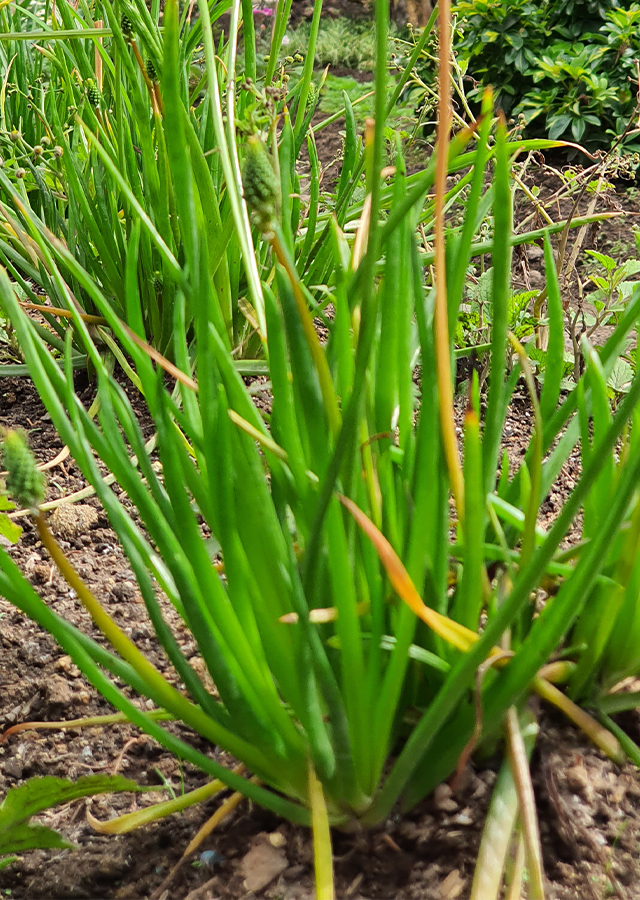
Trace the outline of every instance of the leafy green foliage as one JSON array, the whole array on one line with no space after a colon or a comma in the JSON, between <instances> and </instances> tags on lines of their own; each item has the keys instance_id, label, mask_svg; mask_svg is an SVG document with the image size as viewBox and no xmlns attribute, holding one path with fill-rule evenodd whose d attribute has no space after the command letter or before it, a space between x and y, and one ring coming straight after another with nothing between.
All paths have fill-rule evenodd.
<instances>
[{"instance_id":1,"label":"leafy green foliage","mask_svg":"<svg viewBox=\"0 0 640 900\"><path fill-rule=\"evenodd\" d=\"M576 625L570 640L586 646L570 683L570 688L574 696L596 701L622 680L631 675L636 676L640 671L640 654L637 649L640 630L640 505L636 491L626 511L624 525L608 553L602 569L602 577L593 587L585 601L585 612ZM603 468L584 514L582 547L588 545L599 522L604 518L615 487L620 481L625 458L638 451L638 417L636 413L631 433L626 435L619 453L612 454ZM587 433L589 419L584 404L584 396L579 393L578 400L583 432L582 437L583 459L588 459L600 431L607 427L610 415L606 398L609 385L600 372L596 355L589 357L589 375L598 397L591 410L593 435ZM624 364L613 369L612 376L620 382L616 388L622 395L628 391L633 375L628 364L624 373Z\"/></svg>"},{"instance_id":2,"label":"leafy green foliage","mask_svg":"<svg viewBox=\"0 0 640 900\"><path fill-rule=\"evenodd\" d=\"M556 0L541 5L530 0L518 0L506 3L499 0L461 0L455 5L462 35L457 42L457 51L469 74L494 87L505 110L515 116L522 114L529 134L545 134L551 139L562 137L592 145L606 145L627 126L635 108L635 61L640 51L640 4L614 0L583 0L567 3Z\"/></svg>"},{"instance_id":3,"label":"leafy green foliage","mask_svg":"<svg viewBox=\"0 0 640 900\"><path fill-rule=\"evenodd\" d=\"M63 27L50 25L48 12L33 18L20 6L0 9L0 63L5 74L0 141L5 164L0 172L0 194L12 216L12 227L2 232L0 259L22 286L29 301L37 303L43 292L55 308L88 314L96 314L95 288L111 298L114 313L159 350L170 348L176 292L182 289L180 271L189 261L189 236L181 231L179 210L184 202L202 203L201 226L210 232L211 247L224 235L226 239L217 249L215 266L210 271L229 343L241 342L247 321L231 303L232 280L236 286L241 274L233 270L234 249L229 226L223 227L220 205L231 220L243 213L225 203L224 179L214 149L216 142L205 104L196 104L201 78L192 83L192 73L199 70L201 27L199 19L188 28L180 45L178 65L182 105L170 123L164 118L162 56L158 4L150 11L143 2L133 2L119 20L108 5L104 12L107 27L97 42L94 15L87 6L80 11L65 1L55 9ZM198 193L189 199L180 197L180 176L175 168L169 178L167 128L186 128L190 138L190 156L199 173ZM51 345L61 349L59 318L47 314ZM45 235L57 238L35 265L35 248ZM134 225L141 212L154 228L139 237ZM31 27L38 27L43 51L24 38ZM125 296L126 279L138 281L138 294ZM216 5L216 17L224 13L227 2ZM74 39L65 42L60 33L72 32ZM79 275L78 266L90 278L89 284Z\"/></svg>"},{"instance_id":4,"label":"leafy green foliage","mask_svg":"<svg viewBox=\"0 0 640 900\"><path fill-rule=\"evenodd\" d=\"M456 325L455 344L459 350L490 343L492 320L492 286L493 270L491 267L466 284L466 302L461 305ZM532 335L536 321L530 312L531 301L538 295L538 291L527 291L509 296L507 321L509 330L521 341Z\"/></svg>"},{"instance_id":5,"label":"leafy green foliage","mask_svg":"<svg viewBox=\"0 0 640 900\"><path fill-rule=\"evenodd\" d=\"M594 250L587 250L586 253L600 264L604 274L591 274L590 279L596 289L589 294L589 299L594 305L597 312L618 312L622 309L622 305L628 300L638 280L632 277L640 273L640 260L628 259L620 265L611 257Z\"/></svg>"},{"instance_id":6,"label":"leafy green foliage","mask_svg":"<svg viewBox=\"0 0 640 900\"><path fill-rule=\"evenodd\" d=\"M181 696L107 623L118 657L71 629L19 578L8 555L0 553L0 591L52 631L104 696L158 740L235 789L295 821L309 821L309 757L320 780L332 823L377 823L400 798L410 806L453 770L474 726L473 688L477 666L507 627L513 627L516 656L503 673L488 675L483 686L484 737L499 733L504 712L525 690L580 611L576 598L597 579L605 551L618 533L609 518L625 508L638 459L633 455L607 505L608 515L593 531L600 555L587 554L590 567L562 568L564 583L549 613L530 622L530 592L557 566L556 553L574 515L586 499L605 451L610 454L640 394L637 379L593 449L584 474L552 532L531 546L512 587L496 606L497 579L484 596L484 554L510 572L518 556L522 524L530 530L550 478L577 438L575 426L543 467L541 460L573 412L568 397L512 481L501 479L496 509L511 511L508 528L486 521L486 505L493 502L500 431L515 378L504 381L504 342L510 311L508 147L503 132L498 141L498 183L490 190L494 205L494 241L507 262L490 280L493 359L484 437L471 421L465 426L466 518L476 523L453 545L449 526L448 475L438 424L432 295L424 293L413 227L406 213L415 206L398 152L396 181L380 201L390 205L386 228L381 234L382 278L374 278L380 258L376 249L355 267L343 234L332 219L332 241L320 243L315 260L329 266L324 284L336 311L326 346L318 343L291 252L288 214L268 237L276 278L264 292L273 401L267 429L215 325L213 300L198 310L194 354L197 394L184 384L175 393L158 378L147 355L124 331L119 334L154 417L162 479L153 467L127 397L105 367L87 331L82 339L97 368L101 422L93 423L73 392L73 382L51 359L2 275L2 295L37 385L61 435L104 504L128 554L161 643L190 693ZM179 739L129 701L105 669L247 763L264 785L241 778ZM191 630L220 695L213 697L187 662L162 616L152 583L156 577ZM102 480L94 452L117 477L153 541L152 547L132 525L128 512ZM603 369L610 372L618 345L638 315L639 296L603 355ZM420 409L414 410L412 335L416 315L422 372ZM457 274L468 266L473 229L465 228L452 238L463 262L450 273L452 297ZM219 544L226 577L222 580L210 558L200 524L203 518ZM335 490L351 503L368 535L357 540ZM175 329L175 356L191 374L184 330ZM487 161L492 151L485 144L451 165ZM403 714L408 707L422 711L407 743ZM434 177L430 168L411 187L425 197ZM473 192L467 203L468 223L475 223L481 194ZM419 669L414 644L441 661ZM450 617L434 623L420 596ZM555 410L561 381L551 377L548 402ZM476 633L481 609L489 614L481 638ZM361 328L352 331L352 308L361 310ZM287 172L285 139L279 155L280 173ZM387 775L388 757L398 745L402 751ZM416 611L432 626L419 631ZM474 180L484 190L484 166ZM130 464L133 447L142 472Z\"/></svg>"},{"instance_id":7,"label":"leafy green foliage","mask_svg":"<svg viewBox=\"0 0 640 900\"><path fill-rule=\"evenodd\" d=\"M366 71L373 71L375 58L375 25L368 18L359 21L339 17L322 19L315 49L315 65L321 67L329 65L333 68L342 67ZM296 53L306 54L308 49L310 24L303 22L288 34L287 50L292 56Z\"/></svg>"},{"instance_id":8,"label":"leafy green foliage","mask_svg":"<svg viewBox=\"0 0 640 900\"><path fill-rule=\"evenodd\" d=\"M436 157L408 175L399 134L389 133L387 118L410 76L407 69L388 97L386 7L378 4L374 123L360 139L351 100L344 93L345 139L338 182L321 207L319 159L309 127L314 107L312 45L298 83L290 89L273 46L263 78L236 79L234 45L214 47L207 2L199 4L204 56L196 89L205 93L196 113L185 106L187 62L177 0L168 0L157 52L164 112L139 63L134 80L145 103L150 168L165 136L162 159L173 204L163 234L133 190L143 182L118 179L120 151L98 119L80 132L91 175L108 173L118 186L126 218L122 295L109 292L90 261L70 257L24 204L15 203L57 289L65 294L64 265L101 314L100 332L69 303L72 325L59 324L62 359L55 359L5 271L0 271L0 296L35 384L61 437L102 503L126 552L159 643L175 671L167 679L101 607L52 536L41 513L35 517L41 540L113 649L75 629L46 605L0 547L0 593L50 631L104 697L163 745L236 791L295 822L313 824L324 857L330 854L328 824L363 828L381 823L396 805L409 809L456 769L471 740L495 741L531 689L552 697L544 669L604 577L603 568L623 535L640 479L640 454L614 455L640 404L640 376L635 377L613 413L605 387L640 315L640 290L632 290L600 355L591 354L574 393L561 395L564 368L562 306L550 239L564 224L521 236L545 241L549 335L543 391L538 401L529 361L508 326L526 337L528 297L511 292L512 211L511 162L517 154L556 146L550 141L511 141L487 94L475 130L461 129L443 151L436 185ZM488 329L488 390L481 428L479 386L472 378L463 430L464 463L459 458L452 404L451 341L463 299ZM174 284L167 350L176 362L167 381L166 362L144 345L138 263L145 249L151 253L153 288ZM510 399L522 374L530 394L536 428L519 471L500 464L500 440ZM549 532L538 528L539 507L579 440L583 440L584 470ZM246 336L265 350L271 405L259 410L236 362ZM132 700L130 690L247 766L254 778L230 770ZM95 421L73 389L73 348L92 360L98 386L99 416ZM160 586L191 634L215 689L191 667L157 597ZM103 341L143 396L156 434L146 444L129 396L113 376ZM589 540L576 563L559 549L583 507ZM465 297L465 276L475 258L491 253L494 268L479 279L477 294ZM134 39L122 48L116 21L110 52L133 67ZM535 618L532 596L551 580L558 590ZM306 139L310 182L303 192L296 162ZM253 232L242 203L241 159L244 163L244 194L259 219ZM412 50L410 70L429 37L427 30ZM111 471L123 492L113 492L101 475ZM597 406L597 430L589 432L590 409ZM627 591L631 575L620 568L619 585ZM438 248L436 287L428 278ZM453 211L447 236L441 209ZM513 656L496 652L508 638ZM146 6L134 32L143 35ZM479 737L476 692L483 712Z\"/></svg>"},{"instance_id":9,"label":"leafy green foliage","mask_svg":"<svg viewBox=\"0 0 640 900\"><path fill-rule=\"evenodd\" d=\"M0 535L12 543L16 543L19 539L22 532L21 527L14 523L6 513L16 508L15 506L0 490Z\"/></svg>"},{"instance_id":10,"label":"leafy green foliage","mask_svg":"<svg viewBox=\"0 0 640 900\"><path fill-rule=\"evenodd\" d=\"M0 870L15 859L15 854L34 849L65 849L73 846L54 830L42 825L29 823L31 818L53 807L84 797L105 793L141 790L136 783L121 776L92 775L81 777L75 782L51 776L30 779L21 785L9 790L0 805Z\"/></svg>"}]
</instances>

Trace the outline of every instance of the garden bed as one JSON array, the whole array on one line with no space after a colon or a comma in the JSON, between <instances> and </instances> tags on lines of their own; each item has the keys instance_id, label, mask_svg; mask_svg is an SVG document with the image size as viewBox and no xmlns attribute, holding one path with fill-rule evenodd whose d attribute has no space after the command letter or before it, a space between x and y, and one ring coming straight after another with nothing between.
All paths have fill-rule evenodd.
<instances>
[{"instance_id":1,"label":"garden bed","mask_svg":"<svg viewBox=\"0 0 640 900\"><path fill-rule=\"evenodd\" d=\"M617 767L556 715L543 708L540 712L541 731L532 767L551 899L636 897L640 875L640 786L633 766ZM360 834L334 834L338 897L359 900L453 900L467 896L498 758L474 762L454 792L445 784L408 815L390 818L382 829ZM19 900L44 900L48 898L146 898L157 890L196 832L216 808L216 800L122 836L98 835L86 821L86 808L101 821L170 796L166 789L162 794L116 795L77 801L41 818L77 845L76 851L32 851L0 874L0 891ZM255 895L293 900L313 897L313 868L309 833L244 802L205 842L172 881L165 898L241 898ZM126 724L67 731L24 731L0 746L0 795L30 776L53 775L75 778L92 773L121 773L144 785L170 785L176 795L205 783L205 776ZM113 710L86 683L52 638L4 600L0 600L2 654L0 720L4 728L23 721L55 721L108 713ZM156 666L170 674L163 655L159 653L127 562L96 501L88 499L57 521L58 538L74 564L108 610ZM99 639L87 616L43 551L28 520L23 520L24 534L11 554L52 608ZM35 392L27 379L5 379L0 387L2 425L27 427L39 462L51 460L62 447ZM503 443L515 466L524 452L531 426L527 402L513 403ZM65 496L85 486L73 462L66 460L49 473L48 499ZM564 500L558 491L548 498L544 512L552 519ZM270 865L283 870L262 891L246 889L266 878ZM640 737L640 714L632 713L623 723L634 738ZM188 656L188 637L174 614L177 634ZM572 487L571 472L567 470L566 491ZM214 753L200 740L199 749Z\"/></svg>"},{"instance_id":2,"label":"garden bed","mask_svg":"<svg viewBox=\"0 0 640 900\"><path fill-rule=\"evenodd\" d=\"M82 730L25 731L0 744L0 795L29 777L48 774L76 778L84 774L120 772L141 784L163 787L162 794L110 795L89 801L79 800L41 818L78 846L75 851L33 851L0 873L0 891L14 898L144 898L157 892L195 833L216 808L216 800L117 838L97 834L86 821L86 808L102 821L204 784L204 775L125 723ZM613 896L635 900L640 880L640 787L634 767L617 767L554 713L538 707L541 729L532 764L550 899L567 900ZM445 784L407 815L390 817L381 829L361 834L333 834L338 897L359 900L463 900L468 895L484 820L498 763L498 757L473 761L453 791ZM254 896L300 900L314 896L310 834L244 801L182 867L162 896L166 898L232 898ZM4 600L0 600L0 641L2 645L0 723L4 728L23 721L56 721L109 713L113 710L86 683L52 638ZM173 675L157 645L128 563L97 501L89 497L53 516L52 525L65 552L108 611L145 654L170 679ZM28 518L24 520L24 535L10 553L51 607L98 640L102 639L40 545ZM63 447L31 383L25 379L0 380L0 425L26 428L39 462L51 461ZM637 197L608 195L604 201L615 211L616 204L628 215L607 222L589 234L587 244L622 260L635 249L628 216L638 214ZM532 416L523 390L512 403L502 441L514 470L528 447ZM47 501L65 497L86 486L72 460L66 458L49 472ZM558 514L579 473L579 456L575 453L565 465L564 477L543 503L544 526ZM514 283L523 289L543 279L542 258L536 252L515 257ZM168 602L165 611L186 656L200 669L195 644ZM319 134L318 149L326 167L340 149L340 123ZM559 186L546 169L532 177L547 197ZM636 740L640 735L640 714L627 714L623 725ZM83 400L91 400L93 386L79 378L76 388ZM572 203L564 200L557 210L557 219L569 215ZM183 731L205 753L218 751Z\"/></svg>"}]
</instances>

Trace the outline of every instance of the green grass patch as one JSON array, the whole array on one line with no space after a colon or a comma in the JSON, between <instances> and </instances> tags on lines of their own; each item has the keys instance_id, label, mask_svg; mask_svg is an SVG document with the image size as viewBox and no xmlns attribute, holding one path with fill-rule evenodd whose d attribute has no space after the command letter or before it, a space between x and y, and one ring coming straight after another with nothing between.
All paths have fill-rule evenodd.
<instances>
[{"instance_id":1,"label":"green grass patch","mask_svg":"<svg viewBox=\"0 0 640 900\"><path fill-rule=\"evenodd\" d=\"M365 71L373 71L375 56L375 38L374 23L370 21L357 22L344 18L322 20L315 49L315 66L343 67ZM309 42L310 23L304 22L288 33L289 41L287 49L292 56L297 52L306 54Z\"/></svg>"}]
</instances>

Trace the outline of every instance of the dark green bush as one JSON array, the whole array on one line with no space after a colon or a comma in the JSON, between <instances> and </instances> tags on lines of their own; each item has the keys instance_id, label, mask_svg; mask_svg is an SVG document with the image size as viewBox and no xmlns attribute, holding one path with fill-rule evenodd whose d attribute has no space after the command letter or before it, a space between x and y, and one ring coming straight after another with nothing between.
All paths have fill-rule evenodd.
<instances>
[{"instance_id":1,"label":"dark green bush","mask_svg":"<svg viewBox=\"0 0 640 900\"><path fill-rule=\"evenodd\" d=\"M456 42L459 57L476 84L470 95L473 99L487 83L492 85L505 112L513 116L523 115L528 134L576 140L592 146L606 146L624 131L635 112L637 87L636 59L640 59L640 4L614 0L556 0L541 3L530 0L461 0L456 5L461 31Z\"/></svg>"}]
</instances>

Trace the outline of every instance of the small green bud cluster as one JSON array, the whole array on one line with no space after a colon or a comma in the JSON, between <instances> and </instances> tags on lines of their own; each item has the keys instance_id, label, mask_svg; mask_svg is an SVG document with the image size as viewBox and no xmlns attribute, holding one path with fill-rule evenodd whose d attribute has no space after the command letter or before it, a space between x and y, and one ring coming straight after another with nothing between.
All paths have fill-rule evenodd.
<instances>
[{"instance_id":1,"label":"small green bud cluster","mask_svg":"<svg viewBox=\"0 0 640 900\"><path fill-rule=\"evenodd\" d=\"M153 287L156 294L161 294L163 289L164 284L162 272L156 269L153 274Z\"/></svg>"},{"instance_id":2,"label":"small green bud cluster","mask_svg":"<svg viewBox=\"0 0 640 900\"><path fill-rule=\"evenodd\" d=\"M314 109L317 102L318 96L318 90L316 84L312 81L309 85L309 89L306 104L305 113L307 113Z\"/></svg>"},{"instance_id":3,"label":"small green bud cluster","mask_svg":"<svg viewBox=\"0 0 640 900\"><path fill-rule=\"evenodd\" d=\"M6 487L7 492L19 507L33 509L37 508L42 502L44 498L45 479L43 474L37 470L35 459L28 445L26 434L20 430L9 430L4 433L2 445L2 457L3 467L7 470Z\"/></svg>"},{"instance_id":4,"label":"small green bud cluster","mask_svg":"<svg viewBox=\"0 0 640 900\"><path fill-rule=\"evenodd\" d=\"M122 32L125 37L130 39L134 36L134 32L133 25L129 17L125 14L123 14L120 23Z\"/></svg>"},{"instance_id":5,"label":"small green bud cluster","mask_svg":"<svg viewBox=\"0 0 640 900\"><path fill-rule=\"evenodd\" d=\"M39 141L32 146L26 141L20 131L14 127L10 127L6 130L0 130L1 137L10 141L13 146L11 154L7 159L0 157L0 169L7 168L11 175L19 181L26 179L29 174L29 169L33 170L33 163L39 171L48 166L63 155L62 147L52 147L52 139L47 133L42 134Z\"/></svg>"},{"instance_id":6,"label":"small green bud cluster","mask_svg":"<svg viewBox=\"0 0 640 900\"><path fill-rule=\"evenodd\" d=\"M86 85L86 97L91 106L98 108L100 104L101 94L93 79L88 79Z\"/></svg>"},{"instance_id":7,"label":"small green bud cluster","mask_svg":"<svg viewBox=\"0 0 640 900\"><path fill-rule=\"evenodd\" d=\"M253 136L248 139L247 150L242 175L244 195L247 205L258 228L263 232L269 230L275 214L277 194L277 182L275 173L266 149L259 137Z\"/></svg>"},{"instance_id":8,"label":"small green bud cluster","mask_svg":"<svg viewBox=\"0 0 640 900\"><path fill-rule=\"evenodd\" d=\"M158 82L158 75L156 67L152 60L148 58L145 63L145 67L146 73L151 83L154 84Z\"/></svg>"}]
</instances>

